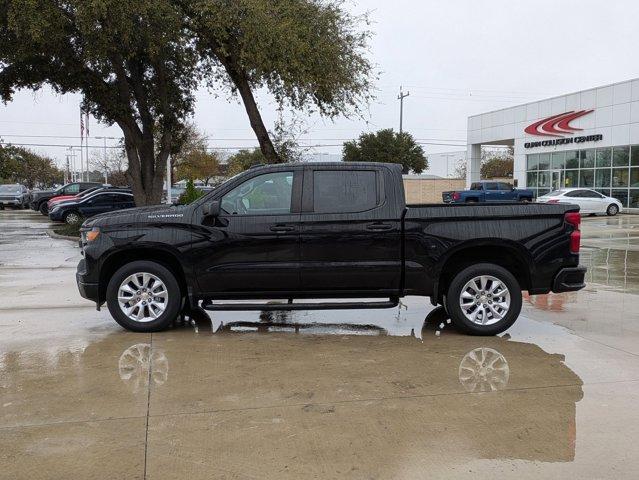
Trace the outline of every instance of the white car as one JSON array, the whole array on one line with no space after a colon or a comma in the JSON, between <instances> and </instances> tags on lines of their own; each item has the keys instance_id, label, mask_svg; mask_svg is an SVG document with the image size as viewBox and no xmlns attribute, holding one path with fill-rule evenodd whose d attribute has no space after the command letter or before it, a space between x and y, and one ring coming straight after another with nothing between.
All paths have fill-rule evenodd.
<instances>
[{"instance_id":1,"label":"white car","mask_svg":"<svg viewBox=\"0 0 639 480\"><path fill-rule=\"evenodd\" d=\"M613 217L622 211L622 203L618 200L614 198L606 196L593 190L584 188L565 188L548 193L535 199L539 203L567 203L579 205L581 214L606 214Z\"/></svg>"}]
</instances>

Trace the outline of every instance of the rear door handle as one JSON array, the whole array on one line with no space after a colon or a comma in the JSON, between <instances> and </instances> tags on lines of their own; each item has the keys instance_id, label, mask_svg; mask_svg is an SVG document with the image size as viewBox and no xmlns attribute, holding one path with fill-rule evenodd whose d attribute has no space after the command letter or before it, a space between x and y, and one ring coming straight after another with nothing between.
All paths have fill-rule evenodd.
<instances>
[{"instance_id":1,"label":"rear door handle","mask_svg":"<svg viewBox=\"0 0 639 480\"><path fill-rule=\"evenodd\" d=\"M375 223L371 224L367 224L365 228L370 231L388 231L393 229L393 225L384 223Z\"/></svg>"},{"instance_id":2,"label":"rear door handle","mask_svg":"<svg viewBox=\"0 0 639 480\"><path fill-rule=\"evenodd\" d=\"M291 232L295 230L295 227L288 225L272 225L270 228L271 231L276 232Z\"/></svg>"}]
</instances>

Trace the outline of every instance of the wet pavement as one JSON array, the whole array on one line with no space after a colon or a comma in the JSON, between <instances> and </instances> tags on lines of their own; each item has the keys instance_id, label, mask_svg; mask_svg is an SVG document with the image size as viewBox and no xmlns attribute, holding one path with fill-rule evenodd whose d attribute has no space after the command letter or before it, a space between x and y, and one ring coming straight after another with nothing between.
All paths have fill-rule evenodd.
<instances>
[{"instance_id":1,"label":"wet pavement","mask_svg":"<svg viewBox=\"0 0 639 480\"><path fill-rule=\"evenodd\" d=\"M582 262L589 267L588 288L576 293L527 297L521 317L509 331L498 337L467 337L453 331L440 311L421 298L408 297L399 309L374 311L226 312L158 334L135 334L122 330L109 316L79 297L73 280L79 252L75 243L48 238L46 219L35 212L0 212L0 406L0 479L78 478L261 479L339 478L368 479L481 478L639 478L639 216L584 219Z\"/></svg>"}]
</instances>

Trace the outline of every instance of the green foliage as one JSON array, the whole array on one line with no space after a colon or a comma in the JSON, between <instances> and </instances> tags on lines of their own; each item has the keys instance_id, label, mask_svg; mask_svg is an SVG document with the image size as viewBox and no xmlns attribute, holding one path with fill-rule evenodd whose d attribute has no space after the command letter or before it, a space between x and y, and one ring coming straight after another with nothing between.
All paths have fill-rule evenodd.
<instances>
[{"instance_id":1,"label":"green foliage","mask_svg":"<svg viewBox=\"0 0 639 480\"><path fill-rule=\"evenodd\" d=\"M29 188L40 187L48 187L54 184L63 182L64 178L64 173L56 167L54 163L50 158L41 156L25 148L12 146L0 147L0 183L20 183L25 185Z\"/></svg>"},{"instance_id":2,"label":"green foliage","mask_svg":"<svg viewBox=\"0 0 639 480\"><path fill-rule=\"evenodd\" d=\"M229 159L227 172L230 177L246 170L253 166L267 163L265 158L258 148L252 150L246 149L239 150L236 154L232 155Z\"/></svg>"},{"instance_id":3,"label":"green foliage","mask_svg":"<svg viewBox=\"0 0 639 480\"><path fill-rule=\"evenodd\" d=\"M185 191L181 194L178 200L178 204L182 205L186 205L191 203L198 199L204 195L203 191L195 188L193 181L189 179L187 182Z\"/></svg>"},{"instance_id":4,"label":"green foliage","mask_svg":"<svg viewBox=\"0 0 639 480\"><path fill-rule=\"evenodd\" d=\"M202 179L207 186L213 177L220 175L220 163L219 154L208 150L207 145L206 137L193 126L195 125L189 124L186 129L186 139L180 151L172 156L172 165L175 170L175 180L181 180L183 179L192 180Z\"/></svg>"},{"instance_id":5,"label":"green foliage","mask_svg":"<svg viewBox=\"0 0 639 480\"><path fill-rule=\"evenodd\" d=\"M503 178L512 178L514 166L514 162L512 158L498 157L493 157L482 163L480 173L482 179Z\"/></svg>"},{"instance_id":6,"label":"green foliage","mask_svg":"<svg viewBox=\"0 0 639 480\"><path fill-rule=\"evenodd\" d=\"M343 161L397 163L402 165L404 173L412 172L419 173L428 168L428 162L422 147L417 143L409 133L396 133L391 129L384 129L374 133L362 133L358 140L346 142L343 147Z\"/></svg>"},{"instance_id":7,"label":"green foliage","mask_svg":"<svg viewBox=\"0 0 639 480\"><path fill-rule=\"evenodd\" d=\"M160 202L167 160L170 154L179 152L183 142L186 118L193 113L196 89L203 83L241 96L264 155L272 162L281 161L264 125L252 92L265 87L279 104L287 104L296 109L314 110L329 117L356 112L360 103L370 98L372 68L365 56L369 32L357 30L362 17L354 17L343 10L340 0L126 0L0 0L0 98L7 103L18 89L37 90L47 83L57 94L80 93L83 98L83 107L102 123L118 125L123 131L128 162L127 175L138 205Z\"/></svg>"},{"instance_id":8,"label":"green foliage","mask_svg":"<svg viewBox=\"0 0 639 480\"><path fill-rule=\"evenodd\" d=\"M60 235L75 237L80 237L80 229L85 219L81 219L80 221L74 224L67 224L65 223L55 227L54 232Z\"/></svg>"},{"instance_id":9,"label":"green foliage","mask_svg":"<svg viewBox=\"0 0 639 480\"><path fill-rule=\"evenodd\" d=\"M199 37L198 50L207 61L208 77L234 90L244 78L253 90L265 87L272 93L279 104L289 103L294 109L312 109L330 117L356 110L359 104L370 99L372 66L365 55L371 32L359 29L360 24L367 21L366 16L353 16L344 9L341 1L327 0L228 0L193 2L192 8L186 7L191 26Z\"/></svg>"}]
</instances>

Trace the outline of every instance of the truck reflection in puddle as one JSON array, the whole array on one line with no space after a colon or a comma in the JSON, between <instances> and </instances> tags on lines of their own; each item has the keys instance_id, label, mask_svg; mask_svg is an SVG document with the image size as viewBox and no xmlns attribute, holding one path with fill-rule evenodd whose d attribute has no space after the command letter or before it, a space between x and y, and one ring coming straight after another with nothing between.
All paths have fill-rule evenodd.
<instances>
[{"instance_id":1,"label":"truck reflection in puddle","mask_svg":"<svg viewBox=\"0 0 639 480\"><path fill-rule=\"evenodd\" d=\"M168 377L169 367L169 362L163 350L156 348L152 348L150 344L146 343L138 343L127 348L121 355L118 362L118 372L121 379L125 384L129 385L134 393L146 388L149 384L150 378L155 386L164 385Z\"/></svg>"}]
</instances>

